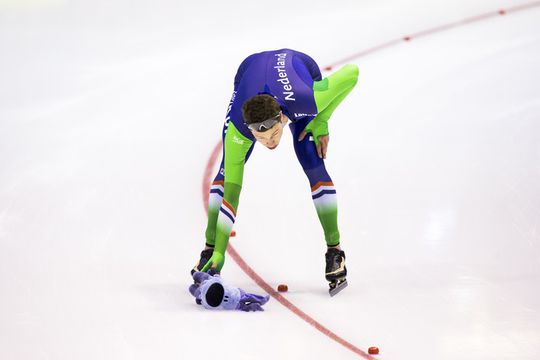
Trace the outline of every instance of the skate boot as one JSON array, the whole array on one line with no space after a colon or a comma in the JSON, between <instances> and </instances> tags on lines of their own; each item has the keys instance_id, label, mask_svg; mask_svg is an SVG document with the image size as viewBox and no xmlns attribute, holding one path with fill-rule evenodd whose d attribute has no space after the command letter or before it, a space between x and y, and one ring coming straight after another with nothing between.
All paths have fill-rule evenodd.
<instances>
[{"instance_id":1,"label":"skate boot","mask_svg":"<svg viewBox=\"0 0 540 360\"><path fill-rule=\"evenodd\" d=\"M192 268L191 272L192 277L194 273L200 271L208 261L211 257L213 253L213 248L209 248L202 251L200 255L200 259L198 263ZM216 273L218 272L213 272Z\"/></svg>"},{"instance_id":2,"label":"skate boot","mask_svg":"<svg viewBox=\"0 0 540 360\"><path fill-rule=\"evenodd\" d=\"M209 248L202 251L200 255L200 259L198 263L191 270L192 277L194 273L200 271L208 261L211 257L213 253L213 248ZM196 299L196 303L201 306L202 302L200 299ZM210 270L211 275L214 275L216 272L212 270ZM194 284L198 287L200 284L194 281Z\"/></svg>"},{"instance_id":3,"label":"skate boot","mask_svg":"<svg viewBox=\"0 0 540 360\"><path fill-rule=\"evenodd\" d=\"M342 290L348 285L346 280L347 270L345 264L345 255L343 251L335 248L328 248L328 249L325 255L326 261L326 272L325 276L327 281L329 281L329 292L330 296L334 296Z\"/></svg>"}]
</instances>

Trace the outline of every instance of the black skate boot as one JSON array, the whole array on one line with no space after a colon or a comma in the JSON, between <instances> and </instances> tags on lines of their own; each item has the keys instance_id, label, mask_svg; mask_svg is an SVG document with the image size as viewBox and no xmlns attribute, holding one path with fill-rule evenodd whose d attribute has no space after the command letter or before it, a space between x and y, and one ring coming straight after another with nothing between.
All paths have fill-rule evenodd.
<instances>
[{"instance_id":1,"label":"black skate boot","mask_svg":"<svg viewBox=\"0 0 540 360\"><path fill-rule=\"evenodd\" d=\"M200 271L208 261L211 257L213 253L213 248L209 248L202 251L200 255L200 259L198 263L192 268L191 272L192 277L194 273Z\"/></svg>"},{"instance_id":2,"label":"black skate boot","mask_svg":"<svg viewBox=\"0 0 540 360\"><path fill-rule=\"evenodd\" d=\"M347 270L345 264L345 253L341 250L334 248L328 248L328 249L325 255L326 261L326 272L325 276L327 281L329 281L329 292L330 296L334 296L342 290L348 285L346 280Z\"/></svg>"},{"instance_id":3,"label":"black skate boot","mask_svg":"<svg viewBox=\"0 0 540 360\"><path fill-rule=\"evenodd\" d=\"M209 248L202 251L200 255L200 259L198 263L191 270L192 277L194 273L200 271L208 261L211 257L213 253L213 248ZM213 270L207 271L212 275L213 275L219 272L217 272ZM196 304L201 305L202 303L200 299L196 299ZM194 281L194 284L198 287L200 284Z\"/></svg>"}]
</instances>

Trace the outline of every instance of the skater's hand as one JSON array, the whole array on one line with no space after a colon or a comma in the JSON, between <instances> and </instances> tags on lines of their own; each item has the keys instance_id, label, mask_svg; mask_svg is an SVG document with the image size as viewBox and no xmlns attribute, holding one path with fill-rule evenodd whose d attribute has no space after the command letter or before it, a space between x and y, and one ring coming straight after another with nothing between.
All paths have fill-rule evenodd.
<instances>
[{"instance_id":1,"label":"skater's hand","mask_svg":"<svg viewBox=\"0 0 540 360\"><path fill-rule=\"evenodd\" d=\"M317 138L318 140L315 145L316 145L317 153L319 157L319 158L326 159L326 156L328 147L329 139L329 135L322 135ZM307 134L305 131L302 131L299 138L299 141L302 141Z\"/></svg>"},{"instance_id":2,"label":"skater's hand","mask_svg":"<svg viewBox=\"0 0 540 360\"><path fill-rule=\"evenodd\" d=\"M317 152L320 158L325 159L326 159L326 156L328 147L329 139L329 135L326 135L322 136L318 136L319 144L316 144Z\"/></svg>"},{"instance_id":3,"label":"skater's hand","mask_svg":"<svg viewBox=\"0 0 540 360\"><path fill-rule=\"evenodd\" d=\"M211 257L201 270L203 272L205 272L211 269L216 271L219 272L223 266L224 262L224 255L214 250L213 254Z\"/></svg>"},{"instance_id":4,"label":"skater's hand","mask_svg":"<svg viewBox=\"0 0 540 360\"><path fill-rule=\"evenodd\" d=\"M324 121L317 121L317 117L311 121L299 135L298 141L302 141L308 133L312 134L316 147L319 158L326 159L327 152L329 140L328 123Z\"/></svg>"}]
</instances>

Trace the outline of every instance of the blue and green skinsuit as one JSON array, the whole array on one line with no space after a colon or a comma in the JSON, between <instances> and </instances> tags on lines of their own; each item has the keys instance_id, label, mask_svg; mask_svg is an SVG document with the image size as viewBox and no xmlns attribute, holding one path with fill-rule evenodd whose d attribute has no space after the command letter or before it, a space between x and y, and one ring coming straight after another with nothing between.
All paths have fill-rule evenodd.
<instances>
[{"instance_id":1,"label":"blue and green skinsuit","mask_svg":"<svg viewBox=\"0 0 540 360\"><path fill-rule=\"evenodd\" d=\"M331 75L323 79L319 67L311 57L300 52L288 49L282 49L254 54L245 59L240 66L235 77L233 94L227 112L223 133L223 158L218 172L211 186L208 209L208 221L206 231L206 245L214 248L213 255L202 270L206 271L214 264L221 271L230 234L235 221L242 184L244 167L253 149L256 140L245 124L241 109L245 101L258 94L269 94L277 100L283 113L291 120L290 128L293 138L295 153L310 183L313 201L325 235L327 246L338 246L340 239L337 221L337 208L336 191L322 159L318 156L314 142L318 144L318 136L328 135L328 120L336 108L355 86L358 76L358 67L354 65L346 65ZM303 129L311 135L298 142L299 136Z\"/></svg>"}]
</instances>

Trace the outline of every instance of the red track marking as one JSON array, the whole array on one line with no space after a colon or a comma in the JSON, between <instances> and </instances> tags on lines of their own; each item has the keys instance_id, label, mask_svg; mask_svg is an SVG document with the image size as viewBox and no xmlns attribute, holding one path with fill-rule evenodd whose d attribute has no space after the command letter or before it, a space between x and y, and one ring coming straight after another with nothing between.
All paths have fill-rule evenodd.
<instances>
[{"instance_id":1,"label":"red track marking","mask_svg":"<svg viewBox=\"0 0 540 360\"><path fill-rule=\"evenodd\" d=\"M255 272L236 251L233 245L229 243L227 249L227 253L237 264L254 282L271 296L288 309L322 333L358 355L368 360L376 360L376 358L345 340L318 322L296 306L276 291ZM207 163L204 174L203 183L203 201L206 213L208 206L209 190L212 177L212 172L219 156L222 144L220 141L214 148Z\"/></svg>"},{"instance_id":2,"label":"red track marking","mask_svg":"<svg viewBox=\"0 0 540 360\"><path fill-rule=\"evenodd\" d=\"M375 53L392 46L397 45L403 42L410 42L411 40L449 30L454 28L471 24L477 22L525 10L540 6L540 1L536 1L516 6L487 13L471 17L458 21L442 25L414 33L410 35L406 35L396 39L387 42L361 51L348 57L341 59L330 65L324 67L324 71L328 71L336 66L341 65L353 60Z\"/></svg>"},{"instance_id":3,"label":"red track marking","mask_svg":"<svg viewBox=\"0 0 540 360\"><path fill-rule=\"evenodd\" d=\"M228 254L247 275L260 287L285 307L322 333L356 354L368 360L375 360L381 358L376 358L345 340L318 322L296 306L276 291L255 272L244 260L229 242L227 250ZM362 51L324 67L327 72L337 65L340 65L352 60L383 50L387 48L401 43L404 41L408 42L415 38L430 35L458 27L499 16L503 16L512 12L516 12L540 6L540 1L533 2L472 17L456 22L443 25L422 31L396 39ZM204 208L207 212L209 195L208 191L212 177L212 172L220 152L222 145L220 141L214 148L209 158L205 169L202 187Z\"/></svg>"},{"instance_id":4,"label":"red track marking","mask_svg":"<svg viewBox=\"0 0 540 360\"><path fill-rule=\"evenodd\" d=\"M315 320L276 291L257 274L242 258L230 244L227 252L246 274L259 286L280 303L302 319L314 327L319 331L333 340L337 342L358 355L366 359L373 360L377 359L345 340Z\"/></svg>"}]
</instances>

